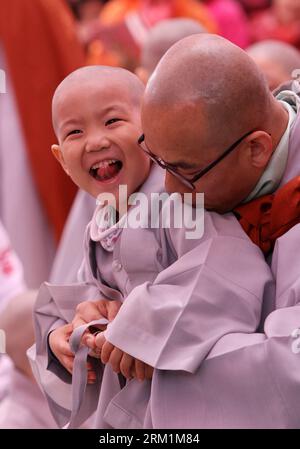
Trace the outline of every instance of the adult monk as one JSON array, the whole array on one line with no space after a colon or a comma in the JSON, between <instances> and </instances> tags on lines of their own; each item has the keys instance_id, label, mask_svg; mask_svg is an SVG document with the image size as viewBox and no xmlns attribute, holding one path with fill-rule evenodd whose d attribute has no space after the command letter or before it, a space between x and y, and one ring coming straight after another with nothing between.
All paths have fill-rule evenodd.
<instances>
[{"instance_id":1,"label":"adult monk","mask_svg":"<svg viewBox=\"0 0 300 449\"><path fill-rule=\"evenodd\" d=\"M282 91L275 99L270 92L265 78L249 56L236 46L217 36L203 34L186 38L173 46L162 59L147 85L142 110L142 122L144 133L144 149L157 161L166 168L166 189L171 192L205 192L205 208L221 213L235 209L244 227L267 254L272 248L272 237L287 229L289 224L299 221L298 199L299 181L299 141L300 135L299 98L291 91ZM227 335L220 339L194 377L182 372L163 372L154 370L151 394L159 394L161 406L147 423L164 427L260 427L277 428L298 426L300 413L300 387L299 326L300 316L298 279L300 267L294 249L298 242L299 225L280 238L275 249L272 266L277 283L276 292L267 292L260 333ZM258 225L266 219L265 227ZM121 349L126 351L125 340ZM266 194L265 201L259 198ZM237 206L252 201L249 205Z\"/></svg>"},{"instance_id":2,"label":"adult monk","mask_svg":"<svg viewBox=\"0 0 300 449\"><path fill-rule=\"evenodd\" d=\"M31 288L38 287L42 281L48 278L56 244L59 238L75 192L74 186L62 173L50 153L50 146L53 141L50 113L51 97L56 86L67 74L84 63L84 58L81 47L76 38L72 16L63 0L26 2L22 0L3 0L1 4L0 27L0 67L6 71L7 86L5 94L1 94L0 145L0 212L1 218L10 236L13 245L23 264L26 283Z\"/></svg>"}]
</instances>

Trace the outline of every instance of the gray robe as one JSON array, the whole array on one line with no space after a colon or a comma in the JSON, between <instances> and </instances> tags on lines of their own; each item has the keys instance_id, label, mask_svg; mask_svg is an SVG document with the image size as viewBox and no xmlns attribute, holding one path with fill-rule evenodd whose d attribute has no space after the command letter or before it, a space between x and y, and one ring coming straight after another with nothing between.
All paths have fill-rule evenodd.
<instances>
[{"instance_id":1,"label":"gray robe","mask_svg":"<svg viewBox=\"0 0 300 449\"><path fill-rule=\"evenodd\" d=\"M198 372L205 360L219 340L229 335L234 335L238 343L241 335L255 333L260 320L262 300L267 289L272 288L273 278L260 250L248 238L232 214L221 215L204 212L204 236L197 240L185 239L185 229L123 229L110 259L100 245L90 240L88 228L85 240L85 259L84 282L66 286L56 286L45 283L41 288L35 309L36 347L31 348L30 355L34 372L48 400L51 409L58 423L62 426L71 421L71 426L76 427L96 410L95 428L125 428L162 427L187 427L182 409L196 407L201 411L200 402L194 397L185 398L185 391L192 384L198 384ZM88 299L97 299L101 297L125 301L117 316L105 331L107 339L120 348L155 368L153 382L145 381L141 383L134 379L126 383L107 366L103 366L95 359L98 376L96 385L86 385L85 360L87 350L79 347L76 353L72 387L70 374L52 357L47 356L47 337L50 331L59 325L71 321L77 304ZM147 194L161 191L163 177L159 169L155 168L141 190ZM100 274L107 271L106 263L111 264L115 288L107 285ZM166 387L160 388L161 379L169 379L172 393L165 397ZM199 420L187 423L195 427L203 427L203 422ZM172 404L178 396L182 399L175 408ZM179 380L179 391L176 384L176 375ZM128 213L134 213L134 206Z\"/></svg>"}]
</instances>

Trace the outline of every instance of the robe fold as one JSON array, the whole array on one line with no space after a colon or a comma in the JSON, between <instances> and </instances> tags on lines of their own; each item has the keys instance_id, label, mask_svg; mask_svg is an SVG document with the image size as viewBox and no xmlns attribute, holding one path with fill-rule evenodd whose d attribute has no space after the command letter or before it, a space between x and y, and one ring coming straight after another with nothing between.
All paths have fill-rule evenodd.
<instances>
[{"instance_id":1,"label":"robe fold","mask_svg":"<svg viewBox=\"0 0 300 449\"><path fill-rule=\"evenodd\" d=\"M70 375L48 351L47 340L49 332L57 326L71 321L77 304L85 300L94 300L103 297L122 300L123 304L114 321L109 324L105 332L107 340L139 359L153 366L158 373L183 373L197 379L197 373L203 362L219 340L228 334L250 334L256 331L260 321L262 301L266 290L273 285L273 278L261 252L248 238L232 213L222 216L215 213L204 212L204 235L196 239L186 239L185 228L123 229L109 258L102 246L91 240L88 227L85 240L85 265L82 273L83 283L66 286L57 286L46 283L41 288L35 309L36 347L31 348L30 355L34 372L47 397L49 405L59 425L64 426L70 421L72 404L77 390L84 386L85 394L76 418L71 424L77 426L95 411L95 428L144 427L150 418L154 423L158 409L152 405L159 402L160 392L155 393L149 381L141 383L134 379L121 388L118 375L113 373L109 365L104 367L98 362L98 377L95 385L83 385L84 375L74 369L72 386ZM140 191L148 194L161 191L162 171L156 166ZM101 275L106 272L104 264L111 265L116 288L109 287ZM135 206L128 211L128 216L135 213ZM162 208L170 206L167 199ZM84 359L81 370L86 369ZM163 423L155 422L158 427Z\"/></svg>"}]
</instances>

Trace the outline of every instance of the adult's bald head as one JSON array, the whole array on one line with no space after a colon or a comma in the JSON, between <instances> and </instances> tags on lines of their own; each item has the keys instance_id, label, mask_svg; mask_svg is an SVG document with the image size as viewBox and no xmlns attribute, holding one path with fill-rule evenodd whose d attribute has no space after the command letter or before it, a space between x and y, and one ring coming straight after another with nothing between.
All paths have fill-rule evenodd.
<instances>
[{"instance_id":1,"label":"adult's bald head","mask_svg":"<svg viewBox=\"0 0 300 449\"><path fill-rule=\"evenodd\" d=\"M287 124L287 112L270 92L264 76L252 59L241 49L223 38L208 34L201 34L188 37L180 41L168 50L159 63L146 87L142 108L142 123L145 139L145 143L150 151L172 166L189 180L224 153L226 157L203 176L194 183L195 192L205 192L205 207L221 212L227 211L247 197L253 189L268 163L275 148ZM170 192L186 192L187 186L171 173L166 174L166 189ZM234 150L227 154L225 151L233 146Z\"/></svg>"},{"instance_id":2,"label":"adult's bald head","mask_svg":"<svg viewBox=\"0 0 300 449\"><path fill-rule=\"evenodd\" d=\"M268 81L269 87L272 91L280 84L291 79L293 70L300 68L300 52L294 47L286 43L274 40L266 40L254 44L247 48L247 52L265 74Z\"/></svg>"},{"instance_id":3,"label":"adult's bald head","mask_svg":"<svg viewBox=\"0 0 300 449\"><path fill-rule=\"evenodd\" d=\"M122 94L133 107L140 107L141 102L144 91L144 84L140 81L136 75L125 69L117 67L101 66L87 66L78 69L68 75L58 86L54 94L52 102L52 112L53 124L55 131L57 125L56 120L57 112L59 108L68 97L76 90L89 91L103 87L103 89L107 91L111 89L115 91L122 91Z\"/></svg>"},{"instance_id":4,"label":"adult's bald head","mask_svg":"<svg viewBox=\"0 0 300 449\"><path fill-rule=\"evenodd\" d=\"M161 58L171 46L180 40L188 36L201 33L207 31L200 23L192 19L186 18L175 18L161 21L150 30L142 50L141 59L141 65L150 74L152 73Z\"/></svg>"},{"instance_id":5,"label":"adult's bald head","mask_svg":"<svg viewBox=\"0 0 300 449\"><path fill-rule=\"evenodd\" d=\"M194 135L201 132L201 140L211 147L216 147L233 141L245 132L262 126L262 122L267 120L266 112L272 99L264 76L252 60L243 50L219 36L204 33L185 38L172 46L162 58L147 85L144 97L142 112L142 119L146 134L148 123L147 118L149 109L158 107L165 111L178 110L192 111L199 122L194 122Z\"/></svg>"}]
</instances>

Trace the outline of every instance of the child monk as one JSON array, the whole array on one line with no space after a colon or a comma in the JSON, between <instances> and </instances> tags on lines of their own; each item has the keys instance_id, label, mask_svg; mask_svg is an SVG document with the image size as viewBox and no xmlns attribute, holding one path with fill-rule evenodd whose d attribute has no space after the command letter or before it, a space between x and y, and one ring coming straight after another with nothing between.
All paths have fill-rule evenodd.
<instances>
[{"instance_id":1,"label":"child monk","mask_svg":"<svg viewBox=\"0 0 300 449\"><path fill-rule=\"evenodd\" d=\"M140 382L132 376L135 360L155 370L179 370L194 374L220 336L231 332L253 332L258 326L264 289L271 280L270 272L259 249L250 242L232 214L220 215L203 211L204 231L190 238L186 232L189 227L185 222L176 227L171 219L168 226L152 226L144 220L139 227L122 226L125 217L130 224L141 211L128 195L135 192L143 193L148 200L153 192L160 193L163 189L162 171L156 164L151 168L149 155L138 146L138 137L141 133L139 109L144 85L132 74L121 68L88 67L76 71L64 80L58 88L53 98L53 122L59 144L53 146L52 150L66 171L77 185L99 199L102 194L111 194L116 200L116 220L105 228L98 215L112 210L99 202L93 218L86 231L84 246L85 256L78 284L57 286L45 283L41 288L35 309L36 349L32 348L33 369L44 391L53 414L60 425L78 426L96 410L95 428L143 427L148 410L156 401L152 394L150 379ZM89 359L95 374L89 376L90 384L86 385L86 358L89 348L79 343L85 330L95 324L95 318L108 327L95 338L101 340L99 347L106 345L107 364L93 358ZM110 316L98 306L98 316L81 313L85 326L74 329L71 323L78 304L88 300L98 305L109 300L123 304ZM130 207L125 215L122 211L119 185L127 186L126 201ZM172 202L173 197L167 197L158 212L162 216ZM73 351L75 355L73 381L71 374L73 366ZM91 303L81 304L80 312ZM144 377L151 378L151 369L148 376L144 367ZM153 218L151 207L147 211L149 217ZM253 286L253 275L257 281Z\"/></svg>"}]
</instances>

